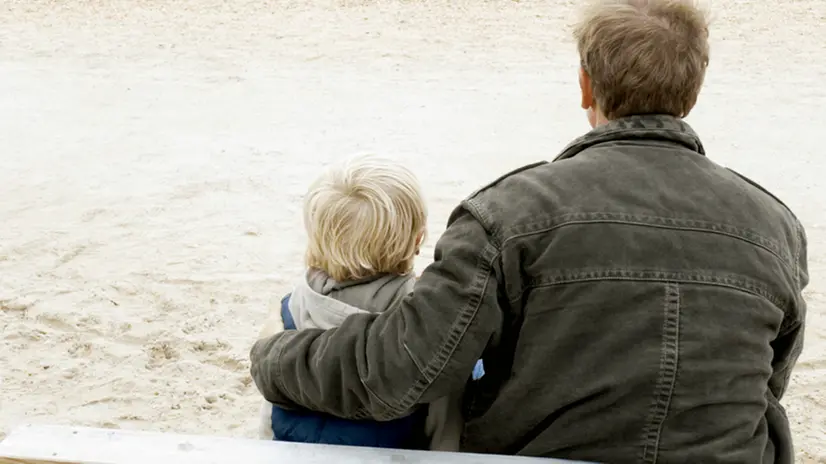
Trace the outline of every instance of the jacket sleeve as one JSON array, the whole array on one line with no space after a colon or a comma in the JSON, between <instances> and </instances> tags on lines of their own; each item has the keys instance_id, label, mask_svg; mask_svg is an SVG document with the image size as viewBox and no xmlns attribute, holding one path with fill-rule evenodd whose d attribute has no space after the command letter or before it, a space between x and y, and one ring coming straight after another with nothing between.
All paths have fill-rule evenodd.
<instances>
[{"instance_id":1,"label":"jacket sleeve","mask_svg":"<svg viewBox=\"0 0 826 464\"><path fill-rule=\"evenodd\" d=\"M791 373L803 349L806 311L807 307L803 292L809 281L807 257L807 243L805 231L798 221L797 225L798 244L796 252L797 270L797 287L791 313L787 315L778 338L771 344L774 352L773 373L769 382L771 392L777 400L781 400L786 391Z\"/></svg>"},{"instance_id":2,"label":"jacket sleeve","mask_svg":"<svg viewBox=\"0 0 826 464\"><path fill-rule=\"evenodd\" d=\"M489 239L488 233L469 211L460 206L452 214L445 232L436 244L434 261L422 274L413 291L392 308L380 314L358 314L348 317L341 326L325 331L314 329L287 331L257 341L251 349L251 373L256 386L268 401L286 408L298 406L344 418L390 420L408 415L417 404L428 403L463 389L484 349L493 335L501 330L502 314L497 297L497 283L499 252Z\"/></svg>"}]
</instances>

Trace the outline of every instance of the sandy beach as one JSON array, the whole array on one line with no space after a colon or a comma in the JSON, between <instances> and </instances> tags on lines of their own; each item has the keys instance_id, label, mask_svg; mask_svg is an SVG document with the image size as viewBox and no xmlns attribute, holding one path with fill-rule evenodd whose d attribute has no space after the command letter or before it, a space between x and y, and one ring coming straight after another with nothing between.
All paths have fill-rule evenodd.
<instances>
[{"instance_id":1,"label":"sandy beach","mask_svg":"<svg viewBox=\"0 0 826 464\"><path fill-rule=\"evenodd\" d=\"M578 60L570 34L576 0L337 1L303 0L5 0L0 3L0 373L0 438L24 422L254 437L259 396L249 376L248 351L266 315L268 300L286 293L302 270L301 198L320 165L353 153L374 152L405 160L421 178L430 206L429 235L417 267L425 267L452 208L467 194L514 167L555 156L565 144L588 129L576 82ZM826 122L826 1L804 0L783 3L712 0L712 62L699 104L687 120L703 138L709 156L767 186L796 212L808 230L810 276L807 342L784 401L792 421L799 462L826 462L826 198L824 142Z\"/></svg>"}]
</instances>

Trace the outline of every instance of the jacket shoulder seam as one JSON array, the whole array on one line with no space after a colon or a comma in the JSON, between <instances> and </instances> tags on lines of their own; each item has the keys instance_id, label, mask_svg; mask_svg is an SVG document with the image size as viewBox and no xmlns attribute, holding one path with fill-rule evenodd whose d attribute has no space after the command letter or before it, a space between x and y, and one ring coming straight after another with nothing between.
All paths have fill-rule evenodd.
<instances>
[{"instance_id":1,"label":"jacket shoulder seam","mask_svg":"<svg viewBox=\"0 0 826 464\"><path fill-rule=\"evenodd\" d=\"M462 202L462 206L472 214L480 223L487 232L497 248L501 247L501 240L499 239L501 226L499 228L478 196L484 192L496 186L506 179L538 167L551 164L547 161L542 160L519 167L501 176L476 190L468 196Z\"/></svg>"},{"instance_id":2,"label":"jacket shoulder seam","mask_svg":"<svg viewBox=\"0 0 826 464\"><path fill-rule=\"evenodd\" d=\"M726 167L725 169L732 173L745 182L761 191L762 192L767 195L783 207L793 218L795 222L799 222L799 220L789 206L785 203L778 197L770 191L755 181L738 172L733 169Z\"/></svg>"},{"instance_id":3,"label":"jacket shoulder seam","mask_svg":"<svg viewBox=\"0 0 826 464\"><path fill-rule=\"evenodd\" d=\"M481 193L495 186L504 180L515 175L543 165L551 164L548 161L542 160L519 167L508 172L472 192L464 201L469 201L477 197Z\"/></svg>"}]
</instances>

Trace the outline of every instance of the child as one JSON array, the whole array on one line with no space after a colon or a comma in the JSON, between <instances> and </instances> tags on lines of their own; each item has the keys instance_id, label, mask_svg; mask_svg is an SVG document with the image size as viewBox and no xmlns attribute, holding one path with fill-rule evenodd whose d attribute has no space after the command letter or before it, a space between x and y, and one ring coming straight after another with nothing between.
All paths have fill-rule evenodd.
<instances>
[{"instance_id":1,"label":"child","mask_svg":"<svg viewBox=\"0 0 826 464\"><path fill-rule=\"evenodd\" d=\"M409 170L393 162L372 156L359 156L326 170L311 186L304 202L304 223L308 238L306 261L308 269L293 291L272 308L270 319L260 335L269 336L282 329L329 328L340 325L348 315L366 312L379 313L393 307L412 290L415 282L413 262L425 237L427 212L417 180ZM388 422L346 420L316 412L287 410L265 403L262 409L260 430L261 438L288 441L393 448L425 448L456 451L463 425L458 396L445 398L404 418Z\"/></svg>"}]
</instances>

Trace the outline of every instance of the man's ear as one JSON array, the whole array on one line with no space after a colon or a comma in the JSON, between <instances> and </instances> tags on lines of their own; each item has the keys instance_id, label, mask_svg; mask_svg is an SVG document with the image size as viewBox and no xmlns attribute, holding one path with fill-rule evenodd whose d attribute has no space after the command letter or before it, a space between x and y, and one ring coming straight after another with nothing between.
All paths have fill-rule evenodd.
<instances>
[{"instance_id":1,"label":"man's ear","mask_svg":"<svg viewBox=\"0 0 826 464\"><path fill-rule=\"evenodd\" d=\"M579 82L581 93L581 107L586 110L595 106L591 79L587 72L580 66L579 73Z\"/></svg>"}]
</instances>

